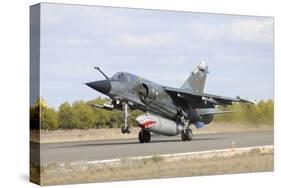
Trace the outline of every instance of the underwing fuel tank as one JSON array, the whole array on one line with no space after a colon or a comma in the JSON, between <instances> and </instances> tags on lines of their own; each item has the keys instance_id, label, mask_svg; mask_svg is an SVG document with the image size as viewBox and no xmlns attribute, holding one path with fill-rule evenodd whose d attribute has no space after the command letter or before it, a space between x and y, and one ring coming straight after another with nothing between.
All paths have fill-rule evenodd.
<instances>
[{"instance_id":1,"label":"underwing fuel tank","mask_svg":"<svg viewBox=\"0 0 281 188\"><path fill-rule=\"evenodd\" d=\"M183 128L182 124L176 122L153 114L144 114L137 117L136 120L138 122L138 126L145 129L148 129L153 132L159 134L169 136L174 136L180 134Z\"/></svg>"}]
</instances>

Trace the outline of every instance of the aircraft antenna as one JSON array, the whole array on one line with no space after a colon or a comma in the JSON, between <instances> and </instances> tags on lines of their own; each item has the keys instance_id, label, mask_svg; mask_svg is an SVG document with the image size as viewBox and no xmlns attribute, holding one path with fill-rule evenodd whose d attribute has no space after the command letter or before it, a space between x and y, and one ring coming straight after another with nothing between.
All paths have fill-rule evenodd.
<instances>
[{"instance_id":1,"label":"aircraft antenna","mask_svg":"<svg viewBox=\"0 0 281 188\"><path fill-rule=\"evenodd\" d=\"M109 77L102 71L101 70L99 67L94 67L94 69L98 70L108 81L109 79Z\"/></svg>"}]
</instances>

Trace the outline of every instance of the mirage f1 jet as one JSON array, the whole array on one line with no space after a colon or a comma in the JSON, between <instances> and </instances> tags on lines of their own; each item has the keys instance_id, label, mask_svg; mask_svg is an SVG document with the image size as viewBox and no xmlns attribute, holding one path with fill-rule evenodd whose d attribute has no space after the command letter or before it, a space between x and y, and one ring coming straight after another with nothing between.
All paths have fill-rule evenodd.
<instances>
[{"instance_id":1,"label":"mirage f1 jet","mask_svg":"<svg viewBox=\"0 0 281 188\"><path fill-rule=\"evenodd\" d=\"M131 129L128 123L128 113L129 109L137 109L146 113L136 118L138 125L141 129L139 133L139 143L150 142L151 138L150 131L161 135L172 136L180 134L183 141L191 141L193 136L190 126L194 124L196 128L201 128L210 123L213 119L215 114L227 113L232 111L219 111L215 106L220 105L225 106L230 105L234 102L253 103L252 101L239 97L235 98L224 97L205 93L203 91L208 71L207 65L202 61L193 71L190 76L179 89L163 86L129 73L123 72L118 72L110 78L96 66L95 68L107 79L86 83L86 85L103 94L111 98L111 101L101 105L94 104L94 106L109 110L115 109L124 110L124 124L121 128L121 133L130 133Z\"/></svg>"}]
</instances>

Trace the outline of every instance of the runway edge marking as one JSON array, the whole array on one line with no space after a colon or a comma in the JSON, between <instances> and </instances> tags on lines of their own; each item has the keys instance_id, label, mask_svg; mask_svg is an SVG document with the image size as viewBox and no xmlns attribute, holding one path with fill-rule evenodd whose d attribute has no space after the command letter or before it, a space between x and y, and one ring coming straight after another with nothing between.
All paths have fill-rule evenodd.
<instances>
[{"instance_id":1,"label":"runway edge marking","mask_svg":"<svg viewBox=\"0 0 281 188\"><path fill-rule=\"evenodd\" d=\"M185 157L190 157L190 159L199 157L208 158L215 156L223 156L227 157L232 156L237 154L241 154L247 152L249 152L254 149L258 149L262 152L266 153L272 150L274 150L274 145L267 145L265 146L244 147L242 148L232 148L228 149L212 150L207 151L193 152L181 153L171 154L153 155L134 157L125 157L126 160L137 160L148 159L152 158L156 156L165 158L165 160L169 160L169 158L174 158L171 160L176 160ZM123 158L117 158L115 159L100 160L90 161L80 161L72 162L69 164L73 166L78 165L97 164L110 163L114 163L121 162Z\"/></svg>"}]
</instances>

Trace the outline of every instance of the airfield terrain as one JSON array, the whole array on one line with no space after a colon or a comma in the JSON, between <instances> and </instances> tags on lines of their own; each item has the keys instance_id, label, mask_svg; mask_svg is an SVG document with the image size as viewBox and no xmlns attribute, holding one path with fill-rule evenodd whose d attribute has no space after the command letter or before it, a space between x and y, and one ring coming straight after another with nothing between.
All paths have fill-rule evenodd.
<instances>
[{"instance_id":1,"label":"airfield terrain","mask_svg":"<svg viewBox=\"0 0 281 188\"><path fill-rule=\"evenodd\" d=\"M90 161L120 158L125 157L167 154L202 151L232 148L234 143L235 147L247 147L268 145L272 145L274 141L273 132L271 131L260 131L258 132L220 133L214 134L209 134L195 135L193 140L190 142L182 142L180 136L171 137L159 136L153 136L151 143L144 144L140 144L136 138L95 141L68 142L45 144L41 144L40 149L40 154L41 164L45 164L53 162L65 161L84 160ZM38 148L38 143L31 142L31 150ZM38 164L37 157L32 161Z\"/></svg>"},{"instance_id":2,"label":"airfield terrain","mask_svg":"<svg viewBox=\"0 0 281 188\"><path fill-rule=\"evenodd\" d=\"M94 163L80 162L73 162L53 163L46 165L38 166L31 163L31 180L42 185L68 184L75 183L110 181L135 180L140 179L163 178L176 177L206 175L214 175L236 173L263 172L274 171L274 151L273 146L263 146L265 147L241 148L209 152L196 154L192 153L180 156L154 156L147 158L134 159L124 158L115 162Z\"/></svg>"},{"instance_id":3,"label":"airfield terrain","mask_svg":"<svg viewBox=\"0 0 281 188\"><path fill-rule=\"evenodd\" d=\"M61 131L43 131L39 143L35 136L31 134L30 150L31 154L31 161L30 165L31 171L31 180L42 185L108 181L153 178L205 175L235 173L273 171L274 167L274 137L273 126L262 125L254 126L219 124L211 124L203 129L194 129L194 137L192 141L182 142L180 135L172 137L162 136L152 134L151 143L140 144L137 137L138 128L134 128L132 134L121 134L119 129L104 129Z\"/></svg>"},{"instance_id":4,"label":"airfield terrain","mask_svg":"<svg viewBox=\"0 0 281 188\"><path fill-rule=\"evenodd\" d=\"M121 134L120 128L109 128L91 129L85 130L81 129L67 130L52 130L54 131L41 130L40 135L40 140L39 142L38 132L31 131L31 141L35 142L46 143L55 143L66 142L83 141L106 140L117 139L121 139L136 138L137 139L140 128L138 127L133 127L131 134ZM200 134L226 133L235 132L245 132L268 131L273 131L273 125L262 124L258 124L252 125L237 123L225 123L227 122L221 123L222 122L216 123L212 122L205 127L201 129L197 129L193 127L193 132L195 135Z\"/></svg>"},{"instance_id":5,"label":"airfield terrain","mask_svg":"<svg viewBox=\"0 0 281 188\"><path fill-rule=\"evenodd\" d=\"M43 185L72 183L106 181L136 179L202 175L271 171L274 169L274 151L273 147L274 141L273 131L259 131L257 132L242 132L222 133L195 135L194 139L190 142L182 142L179 136L173 137L157 136L153 136L151 143L143 144L139 144L137 138L107 140L49 143L41 144L40 149L40 159L41 165L39 165L39 156L32 155L31 164L31 177L32 181L39 182ZM39 143L31 142L31 152L35 152L39 147ZM41 178L36 176L36 174L41 174Z\"/></svg>"}]
</instances>

